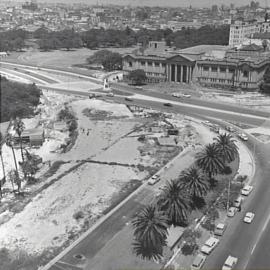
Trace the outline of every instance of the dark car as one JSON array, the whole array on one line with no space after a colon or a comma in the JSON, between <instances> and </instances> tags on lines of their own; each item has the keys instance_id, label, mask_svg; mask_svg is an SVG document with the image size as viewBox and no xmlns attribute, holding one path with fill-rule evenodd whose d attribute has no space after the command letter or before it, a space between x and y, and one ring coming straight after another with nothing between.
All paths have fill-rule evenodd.
<instances>
[{"instance_id":1,"label":"dark car","mask_svg":"<svg viewBox=\"0 0 270 270\"><path fill-rule=\"evenodd\" d=\"M128 101L132 101L134 100L128 97L125 97L125 100Z\"/></svg>"},{"instance_id":2,"label":"dark car","mask_svg":"<svg viewBox=\"0 0 270 270\"><path fill-rule=\"evenodd\" d=\"M164 103L163 105L168 107L172 107L173 105L170 103Z\"/></svg>"}]
</instances>

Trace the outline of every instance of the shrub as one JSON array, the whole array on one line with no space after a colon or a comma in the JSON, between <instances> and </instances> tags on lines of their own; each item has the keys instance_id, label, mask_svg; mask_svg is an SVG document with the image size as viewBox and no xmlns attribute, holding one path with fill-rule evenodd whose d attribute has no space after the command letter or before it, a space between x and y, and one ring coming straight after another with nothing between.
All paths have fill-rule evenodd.
<instances>
[{"instance_id":1,"label":"shrub","mask_svg":"<svg viewBox=\"0 0 270 270\"><path fill-rule=\"evenodd\" d=\"M199 248L197 243L195 242L197 241L191 241L193 242L188 242L184 243L184 244L181 249L182 254L185 255L185 256L194 254L195 251L199 249L197 248Z\"/></svg>"},{"instance_id":2,"label":"shrub","mask_svg":"<svg viewBox=\"0 0 270 270\"><path fill-rule=\"evenodd\" d=\"M84 218L84 212L83 211L79 211L73 214L73 218L77 220L78 221L80 219Z\"/></svg>"},{"instance_id":3,"label":"shrub","mask_svg":"<svg viewBox=\"0 0 270 270\"><path fill-rule=\"evenodd\" d=\"M232 170L230 166L225 166L222 172L222 174L228 175L232 173Z\"/></svg>"}]
</instances>

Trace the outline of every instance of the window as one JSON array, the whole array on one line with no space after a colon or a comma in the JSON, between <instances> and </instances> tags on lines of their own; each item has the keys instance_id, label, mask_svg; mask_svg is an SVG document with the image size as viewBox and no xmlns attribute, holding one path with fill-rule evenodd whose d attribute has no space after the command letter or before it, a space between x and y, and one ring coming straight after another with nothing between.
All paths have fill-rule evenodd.
<instances>
[{"instance_id":1,"label":"window","mask_svg":"<svg viewBox=\"0 0 270 270\"><path fill-rule=\"evenodd\" d=\"M203 69L203 71L209 71L209 67L208 66L204 66Z\"/></svg>"},{"instance_id":2,"label":"window","mask_svg":"<svg viewBox=\"0 0 270 270\"><path fill-rule=\"evenodd\" d=\"M155 62L155 67L159 67L160 64L157 62Z\"/></svg>"},{"instance_id":3,"label":"window","mask_svg":"<svg viewBox=\"0 0 270 270\"><path fill-rule=\"evenodd\" d=\"M166 64L164 63L162 63L162 67L165 68L166 66Z\"/></svg>"},{"instance_id":4,"label":"window","mask_svg":"<svg viewBox=\"0 0 270 270\"><path fill-rule=\"evenodd\" d=\"M157 48L157 43L154 44L155 48Z\"/></svg>"},{"instance_id":5,"label":"window","mask_svg":"<svg viewBox=\"0 0 270 270\"><path fill-rule=\"evenodd\" d=\"M152 62L150 60L148 63L149 66L152 66Z\"/></svg>"},{"instance_id":6,"label":"window","mask_svg":"<svg viewBox=\"0 0 270 270\"><path fill-rule=\"evenodd\" d=\"M231 68L229 70L230 73L234 73L235 71L235 69Z\"/></svg>"},{"instance_id":7,"label":"window","mask_svg":"<svg viewBox=\"0 0 270 270\"><path fill-rule=\"evenodd\" d=\"M220 67L220 72L226 72L226 68L224 67Z\"/></svg>"},{"instance_id":8,"label":"window","mask_svg":"<svg viewBox=\"0 0 270 270\"><path fill-rule=\"evenodd\" d=\"M132 67L132 62L127 63L129 64L129 67Z\"/></svg>"},{"instance_id":9,"label":"window","mask_svg":"<svg viewBox=\"0 0 270 270\"><path fill-rule=\"evenodd\" d=\"M244 72L243 70L243 76L247 78L249 74L249 72L245 70Z\"/></svg>"},{"instance_id":10,"label":"window","mask_svg":"<svg viewBox=\"0 0 270 270\"><path fill-rule=\"evenodd\" d=\"M143 66L145 66L145 61L142 61L141 64Z\"/></svg>"},{"instance_id":11,"label":"window","mask_svg":"<svg viewBox=\"0 0 270 270\"><path fill-rule=\"evenodd\" d=\"M211 70L213 72L217 72L217 67L212 67Z\"/></svg>"}]
</instances>

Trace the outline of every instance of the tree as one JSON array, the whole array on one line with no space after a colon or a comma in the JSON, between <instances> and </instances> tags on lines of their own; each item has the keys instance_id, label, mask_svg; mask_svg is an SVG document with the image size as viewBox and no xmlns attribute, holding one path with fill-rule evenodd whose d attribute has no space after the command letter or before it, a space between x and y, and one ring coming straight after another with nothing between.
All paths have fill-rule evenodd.
<instances>
[{"instance_id":1,"label":"tree","mask_svg":"<svg viewBox=\"0 0 270 270\"><path fill-rule=\"evenodd\" d=\"M22 144L22 137L21 137L23 130L24 132L25 126L22 120L18 117L17 117L14 122L13 124L13 128L16 132L16 133L19 137L20 143L20 147L21 151L22 161L24 161L24 158Z\"/></svg>"},{"instance_id":2,"label":"tree","mask_svg":"<svg viewBox=\"0 0 270 270\"><path fill-rule=\"evenodd\" d=\"M265 72L264 76L263 77L263 81L260 86L260 91L266 94L270 94L270 67L268 67Z\"/></svg>"},{"instance_id":3,"label":"tree","mask_svg":"<svg viewBox=\"0 0 270 270\"><path fill-rule=\"evenodd\" d=\"M13 146L14 145L13 138L10 134L7 134L6 138L5 142L6 140L6 145L11 148L13 155L14 163L17 174L19 174L18 171L17 161L16 158Z\"/></svg>"},{"instance_id":4,"label":"tree","mask_svg":"<svg viewBox=\"0 0 270 270\"><path fill-rule=\"evenodd\" d=\"M169 182L168 181L162 192L159 198L158 203L159 208L167 214L170 224L177 225L179 225L187 221L187 215L190 210L190 198L186 192L185 193L183 189L177 180L173 180Z\"/></svg>"},{"instance_id":5,"label":"tree","mask_svg":"<svg viewBox=\"0 0 270 270\"><path fill-rule=\"evenodd\" d=\"M166 244L168 221L166 215L153 205L149 205L141 209L136 215L132 223L134 229L134 233L135 241L133 245L134 246L134 250L136 254L148 259L155 258L160 258L162 255L163 246L167 245Z\"/></svg>"},{"instance_id":6,"label":"tree","mask_svg":"<svg viewBox=\"0 0 270 270\"><path fill-rule=\"evenodd\" d=\"M144 70L140 69L135 69L137 70L130 71L130 73L128 75L128 79L132 81L133 84L137 85L141 85L146 81L147 77Z\"/></svg>"},{"instance_id":7,"label":"tree","mask_svg":"<svg viewBox=\"0 0 270 270\"><path fill-rule=\"evenodd\" d=\"M2 152L2 146L4 142L4 139L2 134L0 131L0 155L2 168L3 174L4 178L3 176L3 182L1 178L0 180L0 195L2 198L2 183L5 183L6 179L5 167L4 164Z\"/></svg>"},{"instance_id":8,"label":"tree","mask_svg":"<svg viewBox=\"0 0 270 270\"><path fill-rule=\"evenodd\" d=\"M201 168L204 172L208 174L210 181L212 180L212 176L217 174L223 170L224 169L224 165L223 158L216 144L212 143L214 144L209 144L205 146L203 150L197 154L196 158L196 162L199 168Z\"/></svg>"},{"instance_id":9,"label":"tree","mask_svg":"<svg viewBox=\"0 0 270 270\"><path fill-rule=\"evenodd\" d=\"M194 198L194 197L198 197L200 198L206 195L209 185L205 176L195 167L192 167L182 172L180 176L181 182L183 189L187 190L190 195Z\"/></svg>"},{"instance_id":10,"label":"tree","mask_svg":"<svg viewBox=\"0 0 270 270\"><path fill-rule=\"evenodd\" d=\"M266 41L265 39L262 41L262 45L265 52L268 45L267 39Z\"/></svg>"},{"instance_id":11,"label":"tree","mask_svg":"<svg viewBox=\"0 0 270 270\"><path fill-rule=\"evenodd\" d=\"M21 179L19 175L16 170L11 170L10 172L9 170L8 176L12 184L13 190L14 193L14 182L17 186L17 191L20 192L21 186Z\"/></svg>"},{"instance_id":12,"label":"tree","mask_svg":"<svg viewBox=\"0 0 270 270\"><path fill-rule=\"evenodd\" d=\"M237 144L236 146L235 141L233 138L231 134L223 133L225 134L219 134L217 138L213 138L216 143L216 147L223 157L223 161L226 162L231 162L235 159L238 154L237 148L238 149Z\"/></svg>"},{"instance_id":13,"label":"tree","mask_svg":"<svg viewBox=\"0 0 270 270\"><path fill-rule=\"evenodd\" d=\"M118 70L122 69L122 56L118 53L113 53L113 51L110 55L109 53L102 62L102 64L105 70L108 71Z\"/></svg>"},{"instance_id":14,"label":"tree","mask_svg":"<svg viewBox=\"0 0 270 270\"><path fill-rule=\"evenodd\" d=\"M199 231L194 230L190 229L186 229L183 233L182 238L184 242L184 244L181 249L182 253L185 255L190 255L192 254L198 249L197 238L200 238L201 236L201 232Z\"/></svg>"}]
</instances>

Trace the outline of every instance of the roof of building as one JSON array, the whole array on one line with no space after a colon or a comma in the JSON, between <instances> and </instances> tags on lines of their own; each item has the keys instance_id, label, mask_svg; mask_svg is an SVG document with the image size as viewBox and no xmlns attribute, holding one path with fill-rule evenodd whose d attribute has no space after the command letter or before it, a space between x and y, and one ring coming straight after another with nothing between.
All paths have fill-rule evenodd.
<instances>
[{"instance_id":1,"label":"roof of building","mask_svg":"<svg viewBox=\"0 0 270 270\"><path fill-rule=\"evenodd\" d=\"M183 49L178 51L180 53L197 54L201 54L208 53L214 50L216 51L219 50L224 51L229 49L229 47L228 46L218 45L199 45L195 46Z\"/></svg>"},{"instance_id":2,"label":"roof of building","mask_svg":"<svg viewBox=\"0 0 270 270\"><path fill-rule=\"evenodd\" d=\"M38 135L42 136L44 132L44 130L39 128L35 128L31 129L28 129L23 131L21 136L29 136Z\"/></svg>"},{"instance_id":3,"label":"roof of building","mask_svg":"<svg viewBox=\"0 0 270 270\"><path fill-rule=\"evenodd\" d=\"M263 47L255 44L254 42L253 44L251 44L244 46L241 48L240 47L240 51L262 51L263 49Z\"/></svg>"},{"instance_id":4,"label":"roof of building","mask_svg":"<svg viewBox=\"0 0 270 270\"><path fill-rule=\"evenodd\" d=\"M182 235L184 231L184 228L182 227L176 226L178 227L171 226L168 230L168 235L167 239L168 247L172 248L178 241Z\"/></svg>"}]
</instances>

